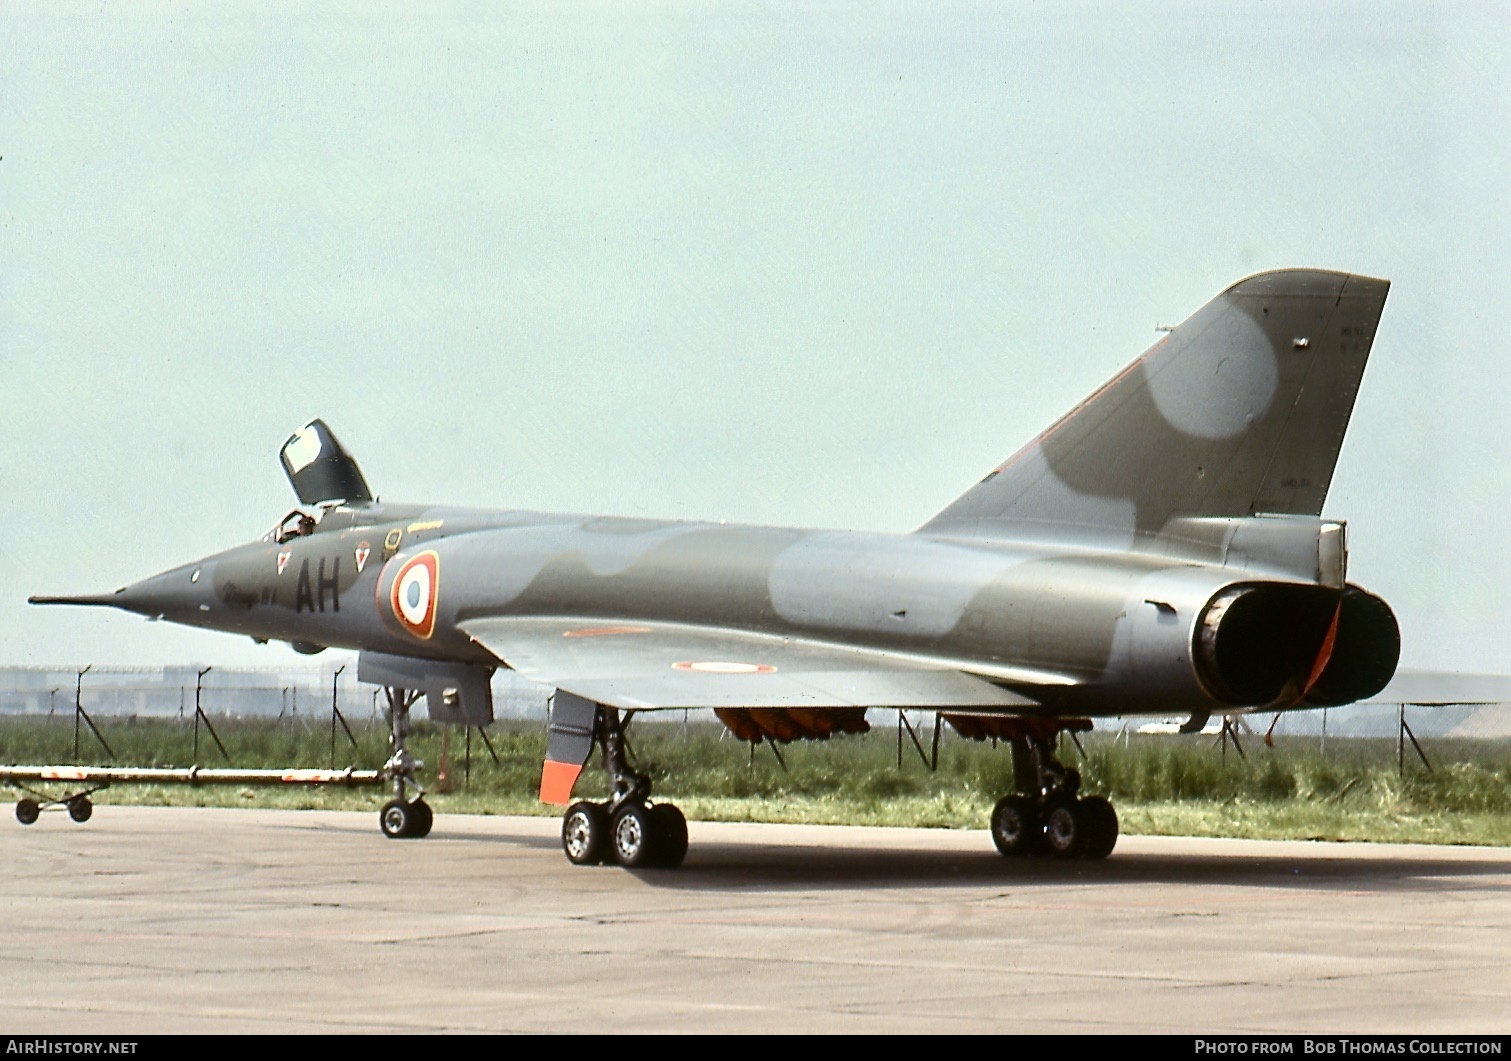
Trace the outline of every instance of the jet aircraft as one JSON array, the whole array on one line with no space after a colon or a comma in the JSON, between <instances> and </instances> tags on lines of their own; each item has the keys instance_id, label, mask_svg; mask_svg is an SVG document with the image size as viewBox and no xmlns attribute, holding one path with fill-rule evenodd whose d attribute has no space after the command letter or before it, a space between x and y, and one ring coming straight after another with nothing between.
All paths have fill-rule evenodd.
<instances>
[{"instance_id":1,"label":"jet aircraft","mask_svg":"<svg viewBox=\"0 0 1511 1061\"><path fill-rule=\"evenodd\" d=\"M1009 743L1015 780L990 815L991 838L1004 856L1107 857L1117 840L1117 813L1104 797L1081 794L1079 774L1056 758L1058 735L1090 728L1093 717L1182 714L1194 731L1211 715L1313 708L1368 699L1392 679L1400 651L1399 626L1385 601L1348 581L1345 523L1320 516L1389 286L1381 279L1305 268L1252 275L1223 291L1134 362L913 533L880 534L396 504L376 501L358 465L320 419L295 431L279 453L300 505L264 537L101 595L30 598L34 604L104 605L174 622L291 643L297 651L357 650L359 679L385 687L391 707L391 798L379 815L388 837L424 837L433 821L405 744L411 707L423 694L433 720L482 726L493 720L489 678L499 666L555 688L540 798L564 806L563 847L571 862L672 867L687 853L686 820L672 803L651 801L651 781L631 763L624 730L636 712L706 706L741 740L781 742L865 731L867 708L932 709L963 736ZM608 802L571 801L575 782L596 747L613 785Z\"/></svg>"}]
</instances>

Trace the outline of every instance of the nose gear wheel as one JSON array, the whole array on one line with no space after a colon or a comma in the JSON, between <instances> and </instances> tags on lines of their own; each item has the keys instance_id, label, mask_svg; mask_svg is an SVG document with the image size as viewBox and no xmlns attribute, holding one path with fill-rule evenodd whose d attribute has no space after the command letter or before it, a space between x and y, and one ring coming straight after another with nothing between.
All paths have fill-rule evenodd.
<instances>
[{"instance_id":1,"label":"nose gear wheel","mask_svg":"<svg viewBox=\"0 0 1511 1061\"><path fill-rule=\"evenodd\" d=\"M427 803L420 799L410 801L394 800L385 804L380 813L380 828L388 838L400 839L410 838L419 839L429 835L433 822L433 812Z\"/></svg>"}]
</instances>

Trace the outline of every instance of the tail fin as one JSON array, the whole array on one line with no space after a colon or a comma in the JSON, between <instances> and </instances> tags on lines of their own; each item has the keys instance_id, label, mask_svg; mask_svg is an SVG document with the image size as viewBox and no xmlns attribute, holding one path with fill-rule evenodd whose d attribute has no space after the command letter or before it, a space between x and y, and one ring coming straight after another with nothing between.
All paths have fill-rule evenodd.
<instances>
[{"instance_id":1,"label":"tail fin","mask_svg":"<svg viewBox=\"0 0 1511 1061\"><path fill-rule=\"evenodd\" d=\"M280 448L280 458L290 482L300 502L306 506L342 500L349 504L364 504L372 501L373 497L355 460L342 446L322 420L316 419L294 432Z\"/></svg>"},{"instance_id":2,"label":"tail fin","mask_svg":"<svg viewBox=\"0 0 1511 1061\"><path fill-rule=\"evenodd\" d=\"M1292 269L1259 274L1238 282L1208 303L1146 353L921 528L919 534L991 538L1012 531L1088 529L1119 534L1157 531L1175 516L1247 516L1257 513L1320 515L1389 286L1388 281L1327 271Z\"/></svg>"}]
</instances>

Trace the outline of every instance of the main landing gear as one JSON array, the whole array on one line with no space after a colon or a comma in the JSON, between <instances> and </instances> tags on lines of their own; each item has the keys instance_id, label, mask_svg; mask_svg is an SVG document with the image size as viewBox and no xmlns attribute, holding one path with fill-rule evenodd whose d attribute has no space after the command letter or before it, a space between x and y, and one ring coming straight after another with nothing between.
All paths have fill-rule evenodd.
<instances>
[{"instance_id":1,"label":"main landing gear","mask_svg":"<svg viewBox=\"0 0 1511 1061\"><path fill-rule=\"evenodd\" d=\"M392 755L384 766L384 772L392 779L394 798L384 805L379 814L379 824L384 835L394 839L422 838L428 835L433 825L433 811L423 799L424 790L414 776L424 763L410 756L404 745L410 730L409 722L410 708L421 697L419 692L388 686L385 691L389 706ZM413 788L416 794L413 799L408 798L406 788Z\"/></svg>"},{"instance_id":2,"label":"main landing gear","mask_svg":"<svg viewBox=\"0 0 1511 1061\"><path fill-rule=\"evenodd\" d=\"M1112 804L1101 796L1079 797L1080 776L1076 770L1063 766L1054 756L1052 742L1059 732L1025 724L1008 736L1012 743L1016 792L998 801L991 816L991 836L1000 853L1011 858L1046 854L1065 859L1104 859L1113 851L1118 835L1118 820Z\"/></svg>"},{"instance_id":3,"label":"main landing gear","mask_svg":"<svg viewBox=\"0 0 1511 1061\"><path fill-rule=\"evenodd\" d=\"M595 865L611 861L627 868L675 868L682 863L688 848L687 822L681 811L671 803L647 804L652 785L649 778L630 767L625 724L616 708L597 708L594 738L602 745L604 766L611 778L613 797L606 803L580 801L571 805L563 817L562 846L569 860L576 865Z\"/></svg>"}]
</instances>

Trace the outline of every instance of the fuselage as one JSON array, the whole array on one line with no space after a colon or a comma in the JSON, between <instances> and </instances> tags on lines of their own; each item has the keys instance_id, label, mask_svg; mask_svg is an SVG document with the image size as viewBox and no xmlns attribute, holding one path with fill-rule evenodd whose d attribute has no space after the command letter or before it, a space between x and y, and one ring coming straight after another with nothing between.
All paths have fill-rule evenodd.
<instances>
[{"instance_id":1,"label":"fuselage","mask_svg":"<svg viewBox=\"0 0 1511 1061\"><path fill-rule=\"evenodd\" d=\"M1258 585L1328 592L1293 576L1244 570L1169 548L965 539L534 513L373 504L332 509L306 534L267 536L125 588L113 604L181 623L296 644L304 652L330 647L495 665L504 663L458 628L478 617L576 617L595 622L664 622L795 638L915 658L922 657L1027 690L1048 706L1085 715L1273 706L1291 672L1313 663L1316 646L1244 650L1277 657L1267 665L1287 674L1235 692L1224 676L1213 629L1203 658L1203 622L1223 592ZM1281 622L1318 624L1300 613ZM1298 605L1309 617L1320 613L1317 604Z\"/></svg>"}]
</instances>

